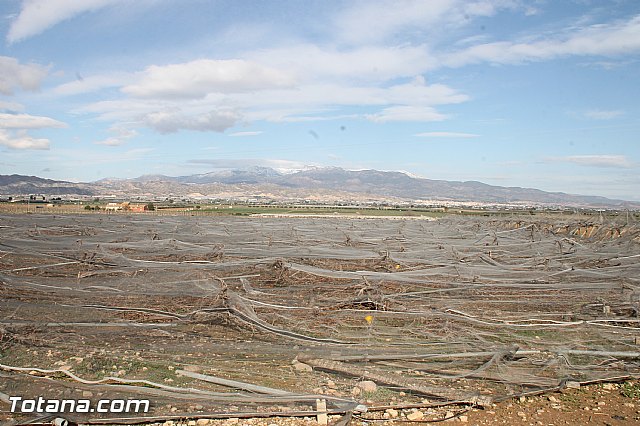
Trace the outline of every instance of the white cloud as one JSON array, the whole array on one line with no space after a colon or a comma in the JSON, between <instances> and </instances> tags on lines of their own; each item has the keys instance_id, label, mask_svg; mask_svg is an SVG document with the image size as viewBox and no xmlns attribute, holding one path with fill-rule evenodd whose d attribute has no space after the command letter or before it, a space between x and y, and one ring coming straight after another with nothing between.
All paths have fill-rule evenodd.
<instances>
[{"instance_id":1,"label":"white cloud","mask_svg":"<svg viewBox=\"0 0 640 426\"><path fill-rule=\"evenodd\" d=\"M203 98L212 93L240 93L279 87L291 86L294 82L291 76L285 72L256 63L238 59L230 60L220 60L203 59L184 63L161 66L153 65L149 67L142 73L138 82L121 89L125 93L139 98L192 99Z\"/></svg>"},{"instance_id":2,"label":"white cloud","mask_svg":"<svg viewBox=\"0 0 640 426\"><path fill-rule=\"evenodd\" d=\"M361 1L353 2L351 6L339 14L335 22L335 32L340 39L355 43L365 43L377 42L391 38L396 34L403 31L430 33L446 28L462 26L470 22L472 18L493 15L500 9L516 7L518 2L509 0L480 0L476 1L462 0L384 0L382 1Z\"/></svg>"},{"instance_id":3,"label":"white cloud","mask_svg":"<svg viewBox=\"0 0 640 426\"><path fill-rule=\"evenodd\" d=\"M367 115L366 118L371 121L378 122L411 121L421 122L442 121L449 117L440 113L432 107L406 106L393 106L391 107L385 108L379 113Z\"/></svg>"},{"instance_id":4,"label":"white cloud","mask_svg":"<svg viewBox=\"0 0 640 426\"><path fill-rule=\"evenodd\" d=\"M14 43L39 34L61 22L67 20L85 12L94 11L109 5L124 1L122 0L23 0L22 4L22 8L19 14L12 24L7 35L7 42Z\"/></svg>"},{"instance_id":5,"label":"white cloud","mask_svg":"<svg viewBox=\"0 0 640 426\"><path fill-rule=\"evenodd\" d=\"M301 162L281 159L266 159L193 159L188 161L188 163L201 165L216 169L243 169L256 166L269 167L273 168L282 172L301 170L306 168L305 164Z\"/></svg>"},{"instance_id":6,"label":"white cloud","mask_svg":"<svg viewBox=\"0 0 640 426\"><path fill-rule=\"evenodd\" d=\"M384 87L375 84L361 86L345 83L325 83L319 78L292 87L258 90L248 93L231 93L224 95L211 95L197 99L153 99L129 97L118 100L97 102L74 112L83 113L97 113L101 119L134 122L167 133L184 129L221 131L241 118L251 122L265 120L274 122L358 118L363 118L362 114L334 114L344 106L370 106L384 108L396 107L374 118L380 121L400 120L400 115L390 116L399 107L411 107L415 120L428 121L444 119L444 115L437 112L434 106L462 103L470 98L443 84L429 84L420 76L407 82ZM204 125L212 111L223 111L226 119L217 125Z\"/></svg>"},{"instance_id":7,"label":"white cloud","mask_svg":"<svg viewBox=\"0 0 640 426\"><path fill-rule=\"evenodd\" d=\"M623 155L574 155L576 156L556 157L546 159L550 161L554 161L567 162L585 166L608 168L629 168L633 167L633 162Z\"/></svg>"},{"instance_id":8,"label":"white cloud","mask_svg":"<svg viewBox=\"0 0 640 426\"><path fill-rule=\"evenodd\" d=\"M245 54L248 59L278 69L290 71L295 77L297 81L305 82L332 81L352 81L361 84L372 82L382 82L395 78L416 76L429 69L433 69L437 64L436 59L431 55L427 46L423 45L403 45L387 47L377 46L363 46L340 50L334 47L305 43L307 44L292 44L282 47L267 49L263 49Z\"/></svg>"},{"instance_id":9,"label":"white cloud","mask_svg":"<svg viewBox=\"0 0 640 426\"><path fill-rule=\"evenodd\" d=\"M0 111L15 112L20 112L24 110L24 105L21 104L16 102L12 102L4 101L0 100Z\"/></svg>"},{"instance_id":10,"label":"white cloud","mask_svg":"<svg viewBox=\"0 0 640 426\"><path fill-rule=\"evenodd\" d=\"M441 64L445 66L458 67L470 64L485 62L500 64L512 64L530 61L546 60L566 56L606 56L627 54L640 51L640 16L635 16L628 20L609 24L600 24L577 28L555 37L539 37L530 41L517 42L503 41L475 45L457 52L441 55Z\"/></svg>"},{"instance_id":11,"label":"white cloud","mask_svg":"<svg viewBox=\"0 0 640 426\"><path fill-rule=\"evenodd\" d=\"M52 128L59 128L66 127L66 124L48 117L39 116L35 116L27 114L12 114L0 113L0 128L11 129L29 129Z\"/></svg>"},{"instance_id":12,"label":"white cloud","mask_svg":"<svg viewBox=\"0 0 640 426\"><path fill-rule=\"evenodd\" d=\"M30 114L12 114L0 113L0 145L8 147L12 149L27 149L44 150L49 149L50 140L42 138L32 138L26 131L34 129L57 128L68 127L65 123L53 119L48 117L29 115Z\"/></svg>"},{"instance_id":13,"label":"white cloud","mask_svg":"<svg viewBox=\"0 0 640 426\"><path fill-rule=\"evenodd\" d=\"M84 78L83 77L79 77L75 80L60 85L51 90L51 94L58 95L67 96L95 92L105 88L120 87L131 81L132 77L131 73L115 72L113 73L89 76Z\"/></svg>"},{"instance_id":14,"label":"white cloud","mask_svg":"<svg viewBox=\"0 0 640 426\"><path fill-rule=\"evenodd\" d=\"M21 150L25 149L40 150L49 150L50 141L47 139L37 139L29 136L24 132L19 132L16 134L0 129L0 146L5 146L11 149Z\"/></svg>"},{"instance_id":15,"label":"white cloud","mask_svg":"<svg viewBox=\"0 0 640 426\"><path fill-rule=\"evenodd\" d=\"M262 131L244 131L240 132L237 132L229 134L229 136L236 137L240 137L255 136L259 135L263 133Z\"/></svg>"},{"instance_id":16,"label":"white cloud","mask_svg":"<svg viewBox=\"0 0 640 426\"><path fill-rule=\"evenodd\" d=\"M423 132L425 133L420 133L413 135L418 137L435 138L473 138L480 136L476 134L467 133L453 132Z\"/></svg>"},{"instance_id":17,"label":"white cloud","mask_svg":"<svg viewBox=\"0 0 640 426\"><path fill-rule=\"evenodd\" d=\"M590 110L584 113L585 117L598 120L608 120L624 115L624 111L618 110Z\"/></svg>"},{"instance_id":18,"label":"white cloud","mask_svg":"<svg viewBox=\"0 0 640 426\"><path fill-rule=\"evenodd\" d=\"M129 139L135 137L138 133L134 130L129 129L121 127L114 127L109 130L114 134L114 135L106 139L99 141L94 142L95 144L109 146L119 146L125 143Z\"/></svg>"},{"instance_id":19,"label":"white cloud","mask_svg":"<svg viewBox=\"0 0 640 426\"><path fill-rule=\"evenodd\" d=\"M48 73L48 68L37 64L20 64L18 60L14 58L5 56L0 56L0 93L7 95L12 95L15 89L19 88L26 90L34 91L38 89L41 82Z\"/></svg>"},{"instance_id":20,"label":"white cloud","mask_svg":"<svg viewBox=\"0 0 640 426\"><path fill-rule=\"evenodd\" d=\"M395 85L388 88L377 89L376 94L379 98L384 99L384 103L390 103L420 105L426 106L463 103L470 99L468 96L460 93L448 86L441 84L436 84L428 85L422 76L418 76L409 83Z\"/></svg>"},{"instance_id":21,"label":"white cloud","mask_svg":"<svg viewBox=\"0 0 640 426\"><path fill-rule=\"evenodd\" d=\"M180 130L209 131L222 132L238 123L242 117L235 111L224 108L219 110L214 110L201 114L193 115L187 115L178 110L164 111L150 113L145 116L143 120L145 124L161 133L174 133Z\"/></svg>"}]
</instances>

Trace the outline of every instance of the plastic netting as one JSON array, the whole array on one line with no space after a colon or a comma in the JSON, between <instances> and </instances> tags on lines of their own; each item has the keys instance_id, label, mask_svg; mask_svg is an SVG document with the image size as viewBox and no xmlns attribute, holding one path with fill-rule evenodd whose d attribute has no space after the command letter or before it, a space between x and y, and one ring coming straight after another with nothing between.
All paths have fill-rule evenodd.
<instances>
[{"instance_id":1,"label":"plastic netting","mask_svg":"<svg viewBox=\"0 0 640 426\"><path fill-rule=\"evenodd\" d=\"M313 412L320 392L331 410L347 413L359 403L349 392L358 379L369 378L391 389L437 400L474 403L565 386L566 382L585 382L638 375L640 364L640 227L626 216L604 218L564 215L496 217L448 216L437 221L339 218L165 217L113 215L9 215L0 217L0 390L5 395L39 396L120 395L151 398L153 415L203 413ZM179 369L264 386L267 391L251 392L204 381L175 371ZM341 381L337 390L320 386L316 372L299 372L290 365L294 357ZM97 422L101 416L74 414L71 418ZM54 371L28 373L35 368Z\"/></svg>"}]
</instances>

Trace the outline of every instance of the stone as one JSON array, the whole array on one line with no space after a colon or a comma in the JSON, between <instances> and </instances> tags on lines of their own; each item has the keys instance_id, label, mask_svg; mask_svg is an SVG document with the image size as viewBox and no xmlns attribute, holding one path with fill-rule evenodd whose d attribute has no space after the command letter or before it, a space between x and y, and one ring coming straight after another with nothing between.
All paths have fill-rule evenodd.
<instances>
[{"instance_id":1,"label":"stone","mask_svg":"<svg viewBox=\"0 0 640 426\"><path fill-rule=\"evenodd\" d=\"M209 419L199 419L196 421L196 425L199 426L205 426L209 424L210 423Z\"/></svg>"},{"instance_id":2,"label":"stone","mask_svg":"<svg viewBox=\"0 0 640 426\"><path fill-rule=\"evenodd\" d=\"M580 382L574 381L567 381L565 385L566 385L566 388L571 389L580 389L581 385Z\"/></svg>"},{"instance_id":3,"label":"stone","mask_svg":"<svg viewBox=\"0 0 640 426\"><path fill-rule=\"evenodd\" d=\"M204 409L204 407L202 405L198 404L197 403L194 407L196 411L197 410L200 411Z\"/></svg>"},{"instance_id":4,"label":"stone","mask_svg":"<svg viewBox=\"0 0 640 426\"><path fill-rule=\"evenodd\" d=\"M458 419L460 422L467 423L468 421L468 416L464 415L462 415L458 417Z\"/></svg>"},{"instance_id":5,"label":"stone","mask_svg":"<svg viewBox=\"0 0 640 426\"><path fill-rule=\"evenodd\" d=\"M555 398L555 397L551 395L550 397L549 395L547 399L551 402L556 403L558 402L557 398Z\"/></svg>"},{"instance_id":6,"label":"stone","mask_svg":"<svg viewBox=\"0 0 640 426\"><path fill-rule=\"evenodd\" d=\"M607 390L614 390L616 389L616 385L612 383L606 383L602 384L602 389Z\"/></svg>"},{"instance_id":7,"label":"stone","mask_svg":"<svg viewBox=\"0 0 640 426\"><path fill-rule=\"evenodd\" d=\"M86 390L82 392L82 396L85 398L89 398L93 397L93 393L90 391L86 391Z\"/></svg>"},{"instance_id":8,"label":"stone","mask_svg":"<svg viewBox=\"0 0 640 426\"><path fill-rule=\"evenodd\" d=\"M424 414L420 411L415 411L407 415L407 419L411 421L421 420L424 416Z\"/></svg>"},{"instance_id":9,"label":"stone","mask_svg":"<svg viewBox=\"0 0 640 426\"><path fill-rule=\"evenodd\" d=\"M295 362L293 365L293 366L296 371L303 372L311 372L314 370L313 369L310 365L299 362Z\"/></svg>"},{"instance_id":10,"label":"stone","mask_svg":"<svg viewBox=\"0 0 640 426\"><path fill-rule=\"evenodd\" d=\"M388 408L390 409L385 410L385 413L389 415L390 418L396 418L399 416L399 412L396 410L392 408Z\"/></svg>"},{"instance_id":11,"label":"stone","mask_svg":"<svg viewBox=\"0 0 640 426\"><path fill-rule=\"evenodd\" d=\"M448 420L445 421L450 422L455 420L454 415L455 414L451 411L447 411L444 418Z\"/></svg>"},{"instance_id":12,"label":"stone","mask_svg":"<svg viewBox=\"0 0 640 426\"><path fill-rule=\"evenodd\" d=\"M371 381L362 381L357 384L357 385L363 392L367 392L371 393L376 392L377 388L377 386L375 382Z\"/></svg>"},{"instance_id":13,"label":"stone","mask_svg":"<svg viewBox=\"0 0 640 426\"><path fill-rule=\"evenodd\" d=\"M194 420L190 420L187 422L187 426L196 426L196 421Z\"/></svg>"},{"instance_id":14,"label":"stone","mask_svg":"<svg viewBox=\"0 0 640 426\"><path fill-rule=\"evenodd\" d=\"M362 391L362 389L356 386L351 391L351 395L355 397L361 395Z\"/></svg>"},{"instance_id":15,"label":"stone","mask_svg":"<svg viewBox=\"0 0 640 426\"><path fill-rule=\"evenodd\" d=\"M337 387L335 382L331 380L328 380L326 384L327 387L331 389L336 389Z\"/></svg>"},{"instance_id":16,"label":"stone","mask_svg":"<svg viewBox=\"0 0 640 426\"><path fill-rule=\"evenodd\" d=\"M227 422L231 424L235 424L239 423L239 418L229 418L228 417Z\"/></svg>"}]
</instances>

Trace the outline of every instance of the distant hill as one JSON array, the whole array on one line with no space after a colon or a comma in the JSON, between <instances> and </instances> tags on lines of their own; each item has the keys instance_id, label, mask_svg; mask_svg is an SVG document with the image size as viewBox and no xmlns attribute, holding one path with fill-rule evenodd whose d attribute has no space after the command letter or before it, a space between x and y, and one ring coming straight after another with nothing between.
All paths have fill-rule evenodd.
<instances>
[{"instance_id":1,"label":"distant hill","mask_svg":"<svg viewBox=\"0 0 640 426\"><path fill-rule=\"evenodd\" d=\"M0 175L0 194L11 195L45 194L49 196L75 194L96 196L114 194L122 197L143 195L150 196L188 196L192 194L223 198L250 197L260 195L278 199L304 198L330 202L337 199L370 200L432 200L493 203L524 203L592 207L638 208L640 204L594 196L574 195L557 192L549 192L528 188L495 186L475 181L451 181L416 178L402 172L367 170L352 171L334 167L316 168L286 174L267 167L251 167L243 169L219 170L209 173L175 177L160 175L147 175L131 179L110 178L90 183L75 183L45 179L33 176Z\"/></svg>"},{"instance_id":2,"label":"distant hill","mask_svg":"<svg viewBox=\"0 0 640 426\"><path fill-rule=\"evenodd\" d=\"M0 194L11 195L19 195L40 194L52 196L59 195L69 195L73 194L80 195L92 195L92 189L84 184L77 184L69 182L46 179L34 176L15 175L0 175Z\"/></svg>"},{"instance_id":3,"label":"distant hill","mask_svg":"<svg viewBox=\"0 0 640 426\"><path fill-rule=\"evenodd\" d=\"M389 172L373 170L350 171L339 168L327 168L299 172L288 176L282 184L311 189L315 188L340 189L351 192L361 192L412 199L430 199L505 203L510 202L528 202L557 204L603 205L618 205L624 201L595 196L571 195L559 192L552 193L530 188L494 186L475 181L455 181L435 180L413 177L401 172Z\"/></svg>"}]
</instances>

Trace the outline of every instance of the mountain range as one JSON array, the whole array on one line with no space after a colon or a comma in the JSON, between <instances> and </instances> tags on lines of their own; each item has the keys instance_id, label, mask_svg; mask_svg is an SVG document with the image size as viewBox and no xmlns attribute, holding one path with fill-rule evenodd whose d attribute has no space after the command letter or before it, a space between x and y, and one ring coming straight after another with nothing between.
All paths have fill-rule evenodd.
<instances>
[{"instance_id":1,"label":"mountain range","mask_svg":"<svg viewBox=\"0 0 640 426\"><path fill-rule=\"evenodd\" d=\"M335 167L316 168L289 173L283 173L271 168L258 166L241 169L225 169L203 174L184 176L146 175L131 179L110 178L88 183L76 183L46 179L33 176L11 175L0 175L0 195L17 195L40 194L52 196L72 194L90 196L116 195L120 197L147 196L168 196L226 198L266 197L278 200L309 199L320 202L331 202L339 200L363 201L367 200L390 201L405 201L432 200L489 203L522 203L590 207L638 208L640 203L636 203L596 196L574 195L558 192L547 192L530 188L496 186L474 181L454 181L436 180L414 177L402 172L370 170L347 170Z\"/></svg>"}]
</instances>

